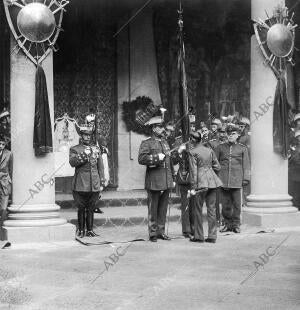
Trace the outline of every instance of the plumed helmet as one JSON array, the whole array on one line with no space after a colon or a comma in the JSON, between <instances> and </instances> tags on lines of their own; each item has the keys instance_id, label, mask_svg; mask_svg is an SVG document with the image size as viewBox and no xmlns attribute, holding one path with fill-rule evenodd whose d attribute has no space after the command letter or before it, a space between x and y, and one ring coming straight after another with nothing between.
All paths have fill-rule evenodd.
<instances>
[{"instance_id":1,"label":"plumed helmet","mask_svg":"<svg viewBox=\"0 0 300 310\"><path fill-rule=\"evenodd\" d=\"M93 126L85 126L87 125L80 126L76 124L75 125L76 130L79 136L80 135L84 134L91 135L94 133L95 129L95 127Z\"/></svg>"},{"instance_id":2,"label":"plumed helmet","mask_svg":"<svg viewBox=\"0 0 300 310\"><path fill-rule=\"evenodd\" d=\"M164 122L163 118L161 117L163 116L156 116L151 118L150 117L150 121L149 119L145 124L145 126L147 126L159 124L163 124Z\"/></svg>"}]
</instances>

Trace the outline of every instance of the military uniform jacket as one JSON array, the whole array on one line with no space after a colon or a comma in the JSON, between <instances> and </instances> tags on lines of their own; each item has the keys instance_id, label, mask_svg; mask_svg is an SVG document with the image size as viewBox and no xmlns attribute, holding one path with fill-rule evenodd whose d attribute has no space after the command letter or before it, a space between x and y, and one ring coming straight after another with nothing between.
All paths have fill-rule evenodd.
<instances>
[{"instance_id":1,"label":"military uniform jacket","mask_svg":"<svg viewBox=\"0 0 300 310\"><path fill-rule=\"evenodd\" d=\"M141 143L138 156L138 160L139 164L147 166L145 178L145 190L157 190L159 191L168 189L173 187L174 174L174 170L168 153L170 150L168 143L163 139L159 139L155 137L152 137L145 140ZM166 155L163 161L159 161L158 154L162 153Z\"/></svg>"},{"instance_id":2,"label":"military uniform jacket","mask_svg":"<svg viewBox=\"0 0 300 310\"><path fill-rule=\"evenodd\" d=\"M204 146L201 143L192 148L189 151L190 166L191 176L191 189L212 188L216 188L222 186L222 182L218 177L215 172L219 171L221 168L219 163L213 150Z\"/></svg>"},{"instance_id":3,"label":"military uniform jacket","mask_svg":"<svg viewBox=\"0 0 300 310\"><path fill-rule=\"evenodd\" d=\"M207 146L209 146L212 150L216 150L214 149L222 142L218 141L220 140L215 138L208 141L210 142L207 142Z\"/></svg>"},{"instance_id":4,"label":"military uniform jacket","mask_svg":"<svg viewBox=\"0 0 300 310\"><path fill-rule=\"evenodd\" d=\"M104 172L102 159L100 150L98 146L92 145L88 146L80 144L70 148L69 157L69 162L72 167L75 167L75 174L73 178L72 187L72 191L93 192L100 192L100 186L104 186ZM83 152L89 147L91 154L87 155Z\"/></svg>"},{"instance_id":5,"label":"military uniform jacket","mask_svg":"<svg viewBox=\"0 0 300 310\"><path fill-rule=\"evenodd\" d=\"M219 145L215 150L216 156L221 166L221 169L219 175L220 178L223 183L223 188L242 188L242 181L250 181L250 163L249 158L248 151L247 147L242 144L238 143L234 143L224 142Z\"/></svg>"},{"instance_id":6,"label":"military uniform jacket","mask_svg":"<svg viewBox=\"0 0 300 310\"><path fill-rule=\"evenodd\" d=\"M11 186L12 180L11 182L12 172L12 165L13 163L12 158L12 154L9 150L5 149L4 149L2 153L2 156L0 156L0 195L4 195L6 196L10 194L11 192Z\"/></svg>"},{"instance_id":7,"label":"military uniform jacket","mask_svg":"<svg viewBox=\"0 0 300 310\"><path fill-rule=\"evenodd\" d=\"M291 155L289 159L289 165L288 174L289 180L291 180L295 182L300 182L300 145L298 145L293 149L291 151Z\"/></svg>"}]
</instances>

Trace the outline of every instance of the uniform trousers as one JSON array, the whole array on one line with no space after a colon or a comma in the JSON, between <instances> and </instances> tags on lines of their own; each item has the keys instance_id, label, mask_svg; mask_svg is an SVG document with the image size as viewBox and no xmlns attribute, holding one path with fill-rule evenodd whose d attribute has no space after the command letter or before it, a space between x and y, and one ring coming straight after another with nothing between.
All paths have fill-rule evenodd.
<instances>
[{"instance_id":1,"label":"uniform trousers","mask_svg":"<svg viewBox=\"0 0 300 310\"><path fill-rule=\"evenodd\" d=\"M181 213L182 233L185 234L189 234L194 235L194 210L195 196L191 196L190 198L187 198L187 193L191 186L187 185L179 185L180 194L181 198Z\"/></svg>"},{"instance_id":2,"label":"uniform trousers","mask_svg":"<svg viewBox=\"0 0 300 310\"><path fill-rule=\"evenodd\" d=\"M9 198L9 195L6 195L0 194L0 213L1 217L0 226L1 228L3 225L3 223L6 218L8 202Z\"/></svg>"},{"instance_id":3,"label":"uniform trousers","mask_svg":"<svg viewBox=\"0 0 300 310\"><path fill-rule=\"evenodd\" d=\"M217 239L217 234L216 211L216 187L200 193L196 194L195 199L195 205L194 216L195 214L194 225L195 232L194 236L196 240L197 239L204 240L203 223L203 217L202 208L205 201L207 209L208 231L208 238L213 239Z\"/></svg>"},{"instance_id":4,"label":"uniform trousers","mask_svg":"<svg viewBox=\"0 0 300 310\"><path fill-rule=\"evenodd\" d=\"M86 221L86 227L89 231L93 229L94 214L94 210L97 200L98 202L99 194L101 192L85 192L73 191L73 196L75 203L75 204L78 209L78 220L79 230L84 230L85 223Z\"/></svg>"},{"instance_id":5,"label":"uniform trousers","mask_svg":"<svg viewBox=\"0 0 300 310\"><path fill-rule=\"evenodd\" d=\"M168 206L169 195L170 189L161 191L153 190L147 190L148 196L148 229L150 237L155 236L161 235L165 233L165 226L167 210Z\"/></svg>"},{"instance_id":6,"label":"uniform trousers","mask_svg":"<svg viewBox=\"0 0 300 310\"><path fill-rule=\"evenodd\" d=\"M221 189L222 197L222 213L224 220L225 225L229 228L231 229L236 228L240 226L241 204L242 204L241 197L241 189L239 188L223 188Z\"/></svg>"}]
</instances>

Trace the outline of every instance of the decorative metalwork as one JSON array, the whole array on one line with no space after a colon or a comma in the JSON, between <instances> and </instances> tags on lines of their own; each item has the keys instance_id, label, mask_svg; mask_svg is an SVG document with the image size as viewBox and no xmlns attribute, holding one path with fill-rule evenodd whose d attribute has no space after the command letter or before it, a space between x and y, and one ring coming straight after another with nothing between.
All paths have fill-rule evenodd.
<instances>
[{"instance_id":1,"label":"decorative metalwork","mask_svg":"<svg viewBox=\"0 0 300 310\"><path fill-rule=\"evenodd\" d=\"M70 2L66 0L3 0L7 19L12 33L17 43L17 44L12 51L18 53L21 49L25 54L33 63L37 64L42 62L52 50L57 51L58 48L55 45L59 34L62 30L61 25L65 6Z\"/></svg>"},{"instance_id":2,"label":"decorative metalwork","mask_svg":"<svg viewBox=\"0 0 300 310\"><path fill-rule=\"evenodd\" d=\"M293 20L294 12L289 18L289 11L285 6L279 5L274 9L273 16L269 17L268 13L266 12L267 19L263 21L262 19L254 20L254 31L261 50L265 58L265 63L268 64L277 76L286 68L286 62L289 62L294 65L293 57L295 37L295 29L297 26Z\"/></svg>"}]
</instances>

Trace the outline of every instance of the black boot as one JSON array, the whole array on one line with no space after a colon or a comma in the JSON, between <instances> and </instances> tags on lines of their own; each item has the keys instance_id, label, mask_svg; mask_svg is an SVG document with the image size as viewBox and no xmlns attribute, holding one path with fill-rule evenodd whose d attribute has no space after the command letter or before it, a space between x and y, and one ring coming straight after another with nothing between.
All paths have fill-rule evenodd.
<instances>
[{"instance_id":1,"label":"black boot","mask_svg":"<svg viewBox=\"0 0 300 310\"><path fill-rule=\"evenodd\" d=\"M96 234L93 230L94 213L93 210L91 210L87 209L86 212L86 225L87 229L86 236L91 237L100 236Z\"/></svg>"},{"instance_id":2,"label":"black boot","mask_svg":"<svg viewBox=\"0 0 300 310\"><path fill-rule=\"evenodd\" d=\"M78 209L78 226L77 235L79 238L83 238L85 234L85 210L83 209Z\"/></svg>"}]
</instances>

